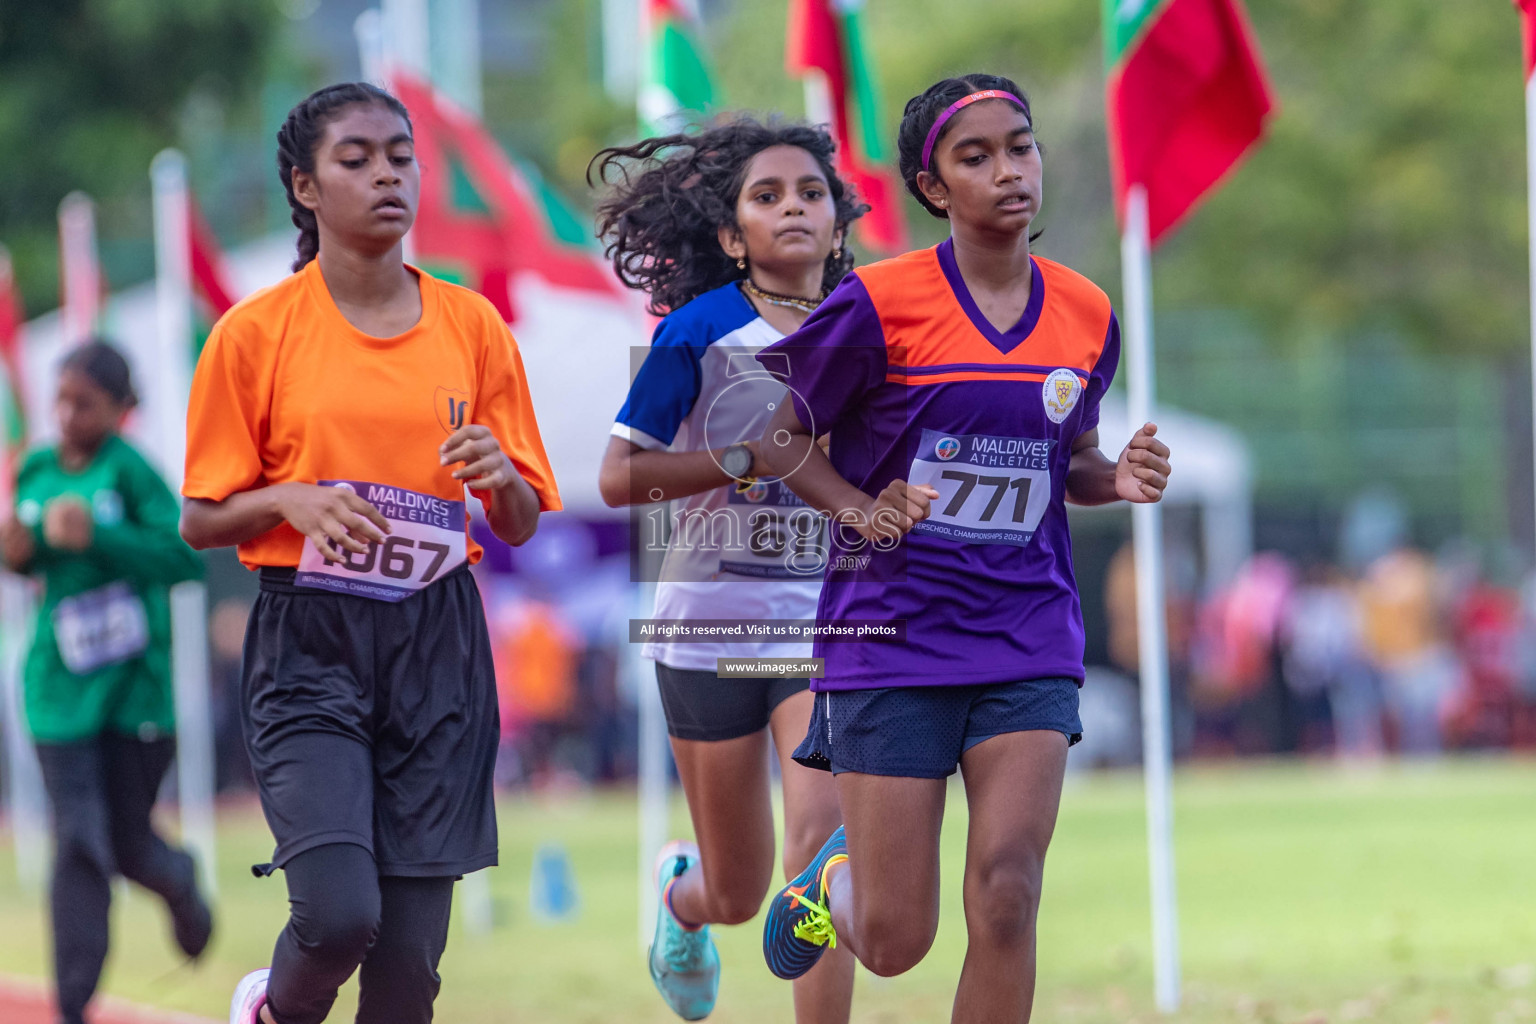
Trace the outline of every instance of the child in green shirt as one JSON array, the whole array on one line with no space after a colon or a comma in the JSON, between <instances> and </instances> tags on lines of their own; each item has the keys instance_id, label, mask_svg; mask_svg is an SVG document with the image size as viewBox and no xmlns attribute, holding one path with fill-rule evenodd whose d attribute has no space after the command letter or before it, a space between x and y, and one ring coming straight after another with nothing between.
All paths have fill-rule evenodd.
<instances>
[{"instance_id":1,"label":"child in green shirt","mask_svg":"<svg viewBox=\"0 0 1536 1024\"><path fill-rule=\"evenodd\" d=\"M9 569L39 579L43 589L24 672L24 705L52 807L56 845L50 893L60 1024L83 1024L83 1010L95 991L106 956L112 876L120 874L162 896L170 913L176 942L187 956L197 958L209 942L213 919L196 886L193 859L156 834L149 819L157 791L174 755L174 710L171 685L169 586L201 575L200 559L178 536L179 505L163 480L118 431L136 401L127 363L112 346L96 340L70 353L61 369L55 407L61 433L58 444L29 451L18 473L15 516L0 527L0 555Z\"/></svg>"}]
</instances>

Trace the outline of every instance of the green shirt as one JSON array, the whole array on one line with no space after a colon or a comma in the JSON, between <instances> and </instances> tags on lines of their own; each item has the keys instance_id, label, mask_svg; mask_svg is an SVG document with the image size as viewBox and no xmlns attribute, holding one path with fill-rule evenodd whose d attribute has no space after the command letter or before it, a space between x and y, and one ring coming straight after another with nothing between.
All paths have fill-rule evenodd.
<instances>
[{"instance_id":1,"label":"green shirt","mask_svg":"<svg viewBox=\"0 0 1536 1024\"><path fill-rule=\"evenodd\" d=\"M53 446L30 452L22 464L17 485L17 518L32 529L36 551L27 573L42 579L43 593L24 670L25 707L31 732L37 742L67 742L89 738L107 730L148 738L169 734L174 730L174 703L171 683L169 585L201 576L201 560L178 536L179 505L168 487L138 451L115 434L107 439L88 465L75 473L64 469ZM77 633L70 626L83 620L74 612L105 592L132 607L136 595L143 614L133 613L143 645L137 654L81 671L71 671L62 655L56 625L62 621L66 635ZM48 502L63 495L77 496L92 513L93 535L89 549L77 553L50 548L43 537L43 515Z\"/></svg>"}]
</instances>

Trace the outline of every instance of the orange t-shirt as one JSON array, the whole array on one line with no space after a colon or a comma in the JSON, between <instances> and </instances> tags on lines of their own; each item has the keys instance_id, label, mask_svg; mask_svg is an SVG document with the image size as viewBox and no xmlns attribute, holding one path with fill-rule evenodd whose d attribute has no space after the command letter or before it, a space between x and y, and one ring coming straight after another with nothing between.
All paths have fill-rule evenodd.
<instances>
[{"instance_id":1,"label":"orange t-shirt","mask_svg":"<svg viewBox=\"0 0 1536 1024\"><path fill-rule=\"evenodd\" d=\"M423 314L414 328L389 339L362 334L346 320L332 299L316 260L292 276L243 300L220 319L199 358L189 400L186 467L182 492L186 497L221 501L232 494L278 483L342 479L370 481L462 502L466 489L439 460L439 445L459 426L472 423L487 426L547 511L561 508L560 501L539 433L516 342L492 305L479 294L418 271ZM249 568L298 565L305 538L285 523L238 546L239 559ZM467 549L470 562L478 561L483 550L470 539ZM471 491L489 507L490 493Z\"/></svg>"}]
</instances>

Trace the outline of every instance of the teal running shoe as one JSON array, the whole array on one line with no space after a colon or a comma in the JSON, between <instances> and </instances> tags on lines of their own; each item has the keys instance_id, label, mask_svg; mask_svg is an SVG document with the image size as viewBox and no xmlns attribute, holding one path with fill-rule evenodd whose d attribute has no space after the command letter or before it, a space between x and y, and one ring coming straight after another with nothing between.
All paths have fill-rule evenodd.
<instances>
[{"instance_id":1,"label":"teal running shoe","mask_svg":"<svg viewBox=\"0 0 1536 1024\"><path fill-rule=\"evenodd\" d=\"M836 936L827 901L826 872L829 866L848 860L844 828L839 826L804 871L770 900L765 924L763 943L764 955L771 972L783 980L793 980L802 976L816 964L826 949L836 947Z\"/></svg>"},{"instance_id":2,"label":"teal running shoe","mask_svg":"<svg viewBox=\"0 0 1536 1024\"><path fill-rule=\"evenodd\" d=\"M707 925L694 930L683 929L666 904L666 887L672 880L699 864L699 854L695 843L676 841L665 846L658 857L655 874L659 902L656 930L648 958L651 976L656 987L669 1007L684 1021L702 1020L713 1010L718 994L720 959Z\"/></svg>"}]
</instances>

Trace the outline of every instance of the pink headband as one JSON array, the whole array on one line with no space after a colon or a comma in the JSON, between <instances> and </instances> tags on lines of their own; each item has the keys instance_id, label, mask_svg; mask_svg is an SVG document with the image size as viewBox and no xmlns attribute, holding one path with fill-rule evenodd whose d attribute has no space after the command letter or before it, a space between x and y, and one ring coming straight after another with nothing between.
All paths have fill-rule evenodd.
<instances>
[{"instance_id":1,"label":"pink headband","mask_svg":"<svg viewBox=\"0 0 1536 1024\"><path fill-rule=\"evenodd\" d=\"M1021 99L1013 94L1002 90L988 89L972 93L958 100L945 109L938 117L928 133L923 147L921 168L925 170L930 169L930 158L939 134L946 122L961 110L971 104L982 100L997 99L1007 100L1016 104L1027 113L1027 107Z\"/></svg>"}]
</instances>

